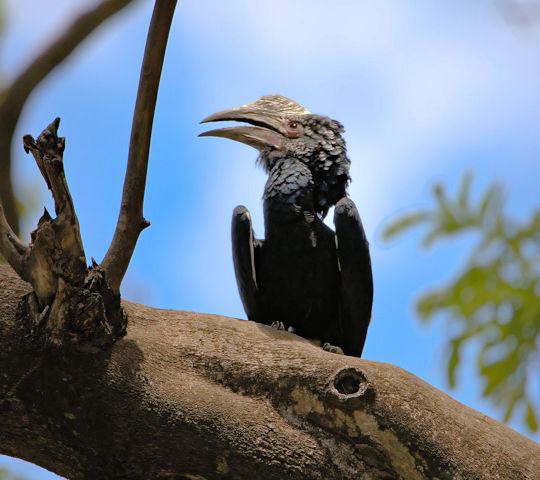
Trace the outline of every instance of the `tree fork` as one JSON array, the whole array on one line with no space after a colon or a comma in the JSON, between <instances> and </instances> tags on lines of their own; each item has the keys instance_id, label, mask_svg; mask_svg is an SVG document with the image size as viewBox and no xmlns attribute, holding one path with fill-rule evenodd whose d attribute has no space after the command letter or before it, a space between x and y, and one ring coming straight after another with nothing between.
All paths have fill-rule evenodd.
<instances>
[{"instance_id":1,"label":"tree fork","mask_svg":"<svg viewBox=\"0 0 540 480\"><path fill-rule=\"evenodd\" d=\"M127 318L120 305L120 285L128 266L140 232L149 225L142 214L149 149L156 100L169 31L177 0L156 0L147 39L133 121L128 163L118 224L108 252L100 267L95 262L87 269L78 221L63 170L63 154L66 140L57 136L60 118L50 124L35 141L29 134L23 138L25 151L32 153L54 199L57 217L53 220L46 209L32 235L32 243L28 247L20 241L5 217L4 209L0 206L0 251L21 277L32 285L34 291L26 296L19 309L21 324L25 325L33 346L73 347L84 350L94 351L113 342L125 333ZM110 5L118 6L121 2L111 0Z\"/></svg>"}]
</instances>

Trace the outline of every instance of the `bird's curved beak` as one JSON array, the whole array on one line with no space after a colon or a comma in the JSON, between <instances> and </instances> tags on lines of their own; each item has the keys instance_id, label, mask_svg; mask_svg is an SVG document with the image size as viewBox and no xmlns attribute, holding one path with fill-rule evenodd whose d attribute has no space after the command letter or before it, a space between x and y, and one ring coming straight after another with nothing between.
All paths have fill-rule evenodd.
<instances>
[{"instance_id":1,"label":"bird's curved beak","mask_svg":"<svg viewBox=\"0 0 540 480\"><path fill-rule=\"evenodd\" d=\"M247 123L254 126L240 126L211 130L200 134L199 137L210 136L227 138L244 143L259 150L267 148L282 149L285 138L283 127L283 122L288 114L304 114L309 112L291 100L279 95L269 95L249 104L215 113L204 119L201 123L224 121L235 121Z\"/></svg>"},{"instance_id":2,"label":"bird's curved beak","mask_svg":"<svg viewBox=\"0 0 540 480\"><path fill-rule=\"evenodd\" d=\"M239 141L259 150L269 147L279 150L282 146L284 138L280 131L282 124L282 120L280 116L251 108L249 104L245 106L222 111L214 114L204 119L201 123L215 122L220 121L235 121L248 123L254 126L242 126L217 129L201 133L199 137L210 136L228 138L232 140Z\"/></svg>"}]
</instances>

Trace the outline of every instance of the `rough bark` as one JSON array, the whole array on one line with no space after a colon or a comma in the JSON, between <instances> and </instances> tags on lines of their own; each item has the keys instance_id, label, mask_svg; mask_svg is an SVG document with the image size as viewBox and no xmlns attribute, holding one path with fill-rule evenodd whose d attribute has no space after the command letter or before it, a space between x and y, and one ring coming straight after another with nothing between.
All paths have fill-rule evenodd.
<instances>
[{"instance_id":1,"label":"rough bark","mask_svg":"<svg viewBox=\"0 0 540 480\"><path fill-rule=\"evenodd\" d=\"M29 460L71 479L353 479L540 479L540 446L500 423L465 406L407 372L392 365L328 353L297 336L251 322L211 315L155 309L129 302L122 303L130 318L127 335L105 351L94 354L59 349L37 352L27 345L24 329L15 316L20 298L31 289L7 265L0 269L0 453Z\"/></svg>"},{"instance_id":2,"label":"rough bark","mask_svg":"<svg viewBox=\"0 0 540 480\"><path fill-rule=\"evenodd\" d=\"M119 294L111 290L106 281L103 269L95 264L87 268L78 221L64 173L63 160L65 139L57 136L60 119L56 118L41 134L36 140L28 134L23 139L25 151L32 154L44 179L54 198L56 218L52 218L46 209L32 235L31 245L25 246L10 228L0 205L0 250L20 277L32 285L33 291L27 294L19 306L18 313L19 322L26 327L26 336L36 349L45 348L51 345L95 351L124 334L127 320L121 307Z\"/></svg>"},{"instance_id":3,"label":"rough bark","mask_svg":"<svg viewBox=\"0 0 540 480\"><path fill-rule=\"evenodd\" d=\"M95 264L87 268L77 217L64 173L63 162L65 139L58 137L59 118L52 122L35 141L31 135L24 135L23 142L25 151L32 154L43 177L54 198L56 218L52 218L46 209L32 235L32 243L26 247L18 238L5 215L10 212L0 204L0 251L20 277L32 285L33 291L26 295L18 310L19 321L27 328L26 336L31 338L34 348L48 348L52 345L84 351L96 351L124 335L127 319L120 305L120 285L127 268L141 230L149 225L142 213L148 157L155 105L168 36L177 0L156 0L148 34L141 72L133 123L129 155L120 214L116 231L109 250L101 266ZM74 44L62 40L59 47L52 48L54 58L59 57L58 48L62 51L74 48ZM98 9L106 5L118 8L125 0L105 0ZM72 32L76 38L81 38L77 32Z\"/></svg>"}]
</instances>

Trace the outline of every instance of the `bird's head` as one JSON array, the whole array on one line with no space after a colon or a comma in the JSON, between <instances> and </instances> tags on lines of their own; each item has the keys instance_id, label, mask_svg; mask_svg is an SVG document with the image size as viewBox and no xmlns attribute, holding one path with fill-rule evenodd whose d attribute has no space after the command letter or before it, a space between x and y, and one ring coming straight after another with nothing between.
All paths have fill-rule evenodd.
<instances>
[{"instance_id":1,"label":"bird's head","mask_svg":"<svg viewBox=\"0 0 540 480\"><path fill-rule=\"evenodd\" d=\"M256 148L260 153L259 162L268 173L279 158L289 157L296 158L305 162L313 160L318 154L323 154L326 161L331 157L345 156L345 143L341 136L344 129L340 123L327 117L312 114L303 107L291 100L279 95L267 95L249 104L215 113L204 119L201 123L221 121L235 121L248 123L254 126L242 126L210 130L199 135L202 136L213 136L227 138L241 142Z\"/></svg>"},{"instance_id":2,"label":"bird's head","mask_svg":"<svg viewBox=\"0 0 540 480\"><path fill-rule=\"evenodd\" d=\"M204 132L199 136L212 136L228 138L250 145L259 151L258 162L268 174L280 159L289 158L297 159L308 166L319 189L319 210L324 216L329 207L345 196L348 183L350 162L346 154L346 146L341 134L345 130L340 123L327 117L313 114L300 105L289 99L279 95L267 95L249 104L216 113L204 119L201 123L221 121L235 121L247 123L252 126L241 126L217 129Z\"/></svg>"}]
</instances>

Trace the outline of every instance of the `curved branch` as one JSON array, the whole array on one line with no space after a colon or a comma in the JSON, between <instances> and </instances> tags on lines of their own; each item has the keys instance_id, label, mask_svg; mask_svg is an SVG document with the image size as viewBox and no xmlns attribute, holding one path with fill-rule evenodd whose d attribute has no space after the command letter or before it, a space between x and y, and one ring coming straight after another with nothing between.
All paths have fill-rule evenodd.
<instances>
[{"instance_id":1,"label":"curved branch","mask_svg":"<svg viewBox=\"0 0 540 480\"><path fill-rule=\"evenodd\" d=\"M0 152L4 152L0 157L0 202L4 205L6 219L14 229L18 231L17 210L11 182L11 144L18 120L24 105L34 89L51 71L69 56L82 41L107 19L132 2L134 0L104 0L98 5L82 14L51 44L36 57L12 82L1 94L0 107Z\"/></svg>"},{"instance_id":2,"label":"curved branch","mask_svg":"<svg viewBox=\"0 0 540 480\"><path fill-rule=\"evenodd\" d=\"M143 204L153 120L161 73L170 28L177 0L156 0L148 34L142 65L132 127L127 166L120 212L114 236L108 251L101 265L105 271L107 280L112 290L118 293L123 278L126 272L140 232L151 224L143 218Z\"/></svg>"},{"instance_id":3,"label":"curved branch","mask_svg":"<svg viewBox=\"0 0 540 480\"><path fill-rule=\"evenodd\" d=\"M94 354L58 353L29 351L15 313L18 298L29 289L6 265L0 268L0 453L26 459L73 480L89 478L112 479L215 479L234 478L268 480L284 479L299 480L395 479L532 480L540 473L540 445L496 421L465 406L411 374L393 365L328 353L297 336L248 321L195 313L154 309L129 302L122 302L130 317L127 335L107 350Z\"/></svg>"},{"instance_id":4,"label":"curved branch","mask_svg":"<svg viewBox=\"0 0 540 480\"><path fill-rule=\"evenodd\" d=\"M11 228L5 216L1 202L0 204L0 254L4 256L7 261L18 274L22 278L26 278L24 264L24 260L29 248L22 242Z\"/></svg>"}]
</instances>

